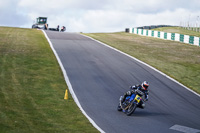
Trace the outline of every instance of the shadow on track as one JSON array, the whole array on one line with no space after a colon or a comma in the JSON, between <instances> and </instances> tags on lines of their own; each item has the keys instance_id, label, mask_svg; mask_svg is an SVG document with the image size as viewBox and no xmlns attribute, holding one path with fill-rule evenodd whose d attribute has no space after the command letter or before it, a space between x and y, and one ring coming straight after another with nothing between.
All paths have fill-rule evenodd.
<instances>
[{"instance_id":1,"label":"shadow on track","mask_svg":"<svg viewBox=\"0 0 200 133\"><path fill-rule=\"evenodd\" d=\"M145 117L158 116L167 116L170 114L156 112L150 112L138 110L137 112L137 110L130 116L133 117Z\"/></svg>"}]
</instances>

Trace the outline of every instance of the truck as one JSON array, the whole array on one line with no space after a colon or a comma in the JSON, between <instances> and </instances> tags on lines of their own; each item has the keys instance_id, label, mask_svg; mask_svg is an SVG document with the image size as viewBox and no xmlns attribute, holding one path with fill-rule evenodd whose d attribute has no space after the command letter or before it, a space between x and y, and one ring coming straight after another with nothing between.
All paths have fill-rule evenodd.
<instances>
[{"instance_id":1,"label":"truck","mask_svg":"<svg viewBox=\"0 0 200 133\"><path fill-rule=\"evenodd\" d=\"M48 17L39 17L37 18L36 19L36 23L32 25L32 28L42 29L46 29L47 30L48 29L47 18Z\"/></svg>"}]
</instances>

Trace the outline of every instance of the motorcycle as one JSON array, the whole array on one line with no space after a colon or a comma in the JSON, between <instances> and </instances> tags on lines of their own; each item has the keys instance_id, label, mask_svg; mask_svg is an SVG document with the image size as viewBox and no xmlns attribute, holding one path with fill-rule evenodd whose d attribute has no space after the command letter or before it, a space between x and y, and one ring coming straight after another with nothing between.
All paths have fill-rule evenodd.
<instances>
[{"instance_id":1,"label":"motorcycle","mask_svg":"<svg viewBox=\"0 0 200 133\"><path fill-rule=\"evenodd\" d=\"M65 28L67 27L63 26L62 25L61 32L63 32L67 29Z\"/></svg>"},{"instance_id":2,"label":"motorcycle","mask_svg":"<svg viewBox=\"0 0 200 133\"><path fill-rule=\"evenodd\" d=\"M123 96L121 96L119 100L120 100L117 110L120 111L124 111L122 112L126 113L127 116L129 116L133 113L134 113L135 110L139 104L142 99L142 97L144 94L143 92L137 89L136 89L134 93L130 96L127 96L123 102L121 102L121 100Z\"/></svg>"}]
</instances>

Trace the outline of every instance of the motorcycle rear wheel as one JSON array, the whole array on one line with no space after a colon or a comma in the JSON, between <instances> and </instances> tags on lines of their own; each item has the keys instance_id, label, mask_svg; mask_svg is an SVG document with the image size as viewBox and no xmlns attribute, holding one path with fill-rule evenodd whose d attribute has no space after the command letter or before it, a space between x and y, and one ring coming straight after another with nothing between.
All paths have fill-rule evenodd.
<instances>
[{"instance_id":1,"label":"motorcycle rear wheel","mask_svg":"<svg viewBox=\"0 0 200 133\"><path fill-rule=\"evenodd\" d=\"M129 116L134 112L137 106L137 104L133 103L127 110L126 115Z\"/></svg>"}]
</instances>

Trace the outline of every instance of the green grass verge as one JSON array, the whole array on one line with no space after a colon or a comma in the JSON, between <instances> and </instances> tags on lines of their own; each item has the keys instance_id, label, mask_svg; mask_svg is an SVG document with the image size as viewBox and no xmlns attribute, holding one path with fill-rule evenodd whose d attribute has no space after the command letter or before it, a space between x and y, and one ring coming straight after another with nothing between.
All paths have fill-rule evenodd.
<instances>
[{"instance_id":1,"label":"green grass verge","mask_svg":"<svg viewBox=\"0 0 200 133\"><path fill-rule=\"evenodd\" d=\"M180 34L193 36L200 37L200 32L195 32L197 31L195 30L196 31L190 30L189 30L179 27L164 27L160 28L156 28L151 30L160 31L171 33L179 33ZM199 31L199 29L197 30Z\"/></svg>"},{"instance_id":2,"label":"green grass verge","mask_svg":"<svg viewBox=\"0 0 200 133\"><path fill-rule=\"evenodd\" d=\"M170 76L171 77L177 80L188 87L199 93L200 93L200 49L199 47L187 44L180 43L178 42L159 39L148 37L132 34L120 32L118 33L98 33L84 34L105 43L130 55L139 59L154 67Z\"/></svg>"},{"instance_id":3,"label":"green grass verge","mask_svg":"<svg viewBox=\"0 0 200 133\"><path fill-rule=\"evenodd\" d=\"M14 28L0 27L0 133L22 133L33 132L37 133L41 132L45 132L49 133L54 132L88 132L98 132L80 111L70 95L69 96L69 100L64 100L64 96L67 86L64 80L61 70L53 53L47 41L42 32L38 30Z\"/></svg>"}]
</instances>

